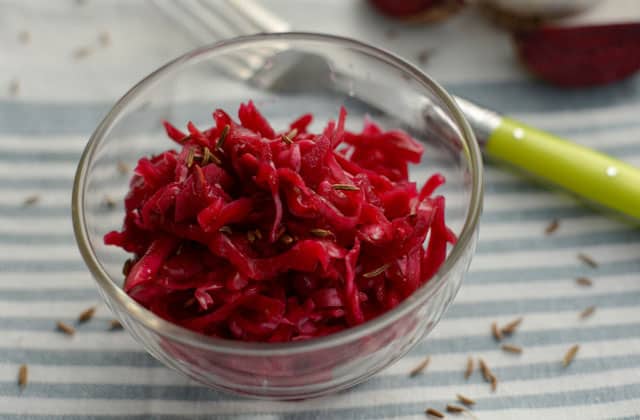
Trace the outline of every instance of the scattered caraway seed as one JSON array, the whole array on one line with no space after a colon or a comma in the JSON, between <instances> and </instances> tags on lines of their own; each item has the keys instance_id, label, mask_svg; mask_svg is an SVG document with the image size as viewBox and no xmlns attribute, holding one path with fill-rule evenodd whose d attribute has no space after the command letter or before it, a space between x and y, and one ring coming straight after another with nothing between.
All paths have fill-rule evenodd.
<instances>
[{"instance_id":1,"label":"scattered caraway seed","mask_svg":"<svg viewBox=\"0 0 640 420\"><path fill-rule=\"evenodd\" d=\"M585 319L591 316L595 312L596 308L595 306L589 306L582 311L579 316L581 319Z\"/></svg>"},{"instance_id":2,"label":"scattered caraway seed","mask_svg":"<svg viewBox=\"0 0 640 420\"><path fill-rule=\"evenodd\" d=\"M228 134L230 130L230 125L228 124L226 125L225 125L221 132L218 140L216 144L216 149L221 150L224 145L224 143Z\"/></svg>"},{"instance_id":3,"label":"scattered caraway seed","mask_svg":"<svg viewBox=\"0 0 640 420\"><path fill-rule=\"evenodd\" d=\"M190 150L189 148L188 154L186 160L186 164L187 168L191 168L194 162L195 156L195 152L193 148L191 148Z\"/></svg>"},{"instance_id":4,"label":"scattered caraway seed","mask_svg":"<svg viewBox=\"0 0 640 420\"><path fill-rule=\"evenodd\" d=\"M28 382L28 367L26 364L22 364L19 368L18 375L18 384L22 390L25 388Z\"/></svg>"},{"instance_id":5,"label":"scattered caraway seed","mask_svg":"<svg viewBox=\"0 0 640 420\"><path fill-rule=\"evenodd\" d=\"M508 344L506 343L501 346L502 350L504 350L506 352L517 354L521 354L523 350L522 347L512 344Z\"/></svg>"},{"instance_id":6,"label":"scattered caraway seed","mask_svg":"<svg viewBox=\"0 0 640 420\"><path fill-rule=\"evenodd\" d=\"M83 323L87 322L92 319L94 315L96 310L96 309L95 305L85 310L79 314L78 319L78 323Z\"/></svg>"},{"instance_id":7,"label":"scattered caraway seed","mask_svg":"<svg viewBox=\"0 0 640 420\"><path fill-rule=\"evenodd\" d=\"M221 161L216 155L211 152L209 148L205 146L203 150L203 155L202 162L201 166L205 166L210 162L212 162L217 165L220 166L222 162Z\"/></svg>"},{"instance_id":8,"label":"scattered caraway seed","mask_svg":"<svg viewBox=\"0 0 640 420\"><path fill-rule=\"evenodd\" d=\"M398 32L396 28L390 27L392 28L388 28L384 33L385 37L390 40L397 38L398 34Z\"/></svg>"},{"instance_id":9,"label":"scattered caraway seed","mask_svg":"<svg viewBox=\"0 0 640 420\"><path fill-rule=\"evenodd\" d=\"M61 321L58 321L56 325L58 330L72 337L75 333L75 328Z\"/></svg>"},{"instance_id":10,"label":"scattered caraway seed","mask_svg":"<svg viewBox=\"0 0 640 420\"><path fill-rule=\"evenodd\" d=\"M584 286L588 287L593 285L593 283L591 279L587 277L580 277L576 278L576 283L581 286Z\"/></svg>"},{"instance_id":11,"label":"scattered caraway seed","mask_svg":"<svg viewBox=\"0 0 640 420\"><path fill-rule=\"evenodd\" d=\"M105 31L102 31L98 36L98 40L99 44L103 47L105 47L109 46L111 42L111 38L109 33Z\"/></svg>"},{"instance_id":12,"label":"scattered caraway seed","mask_svg":"<svg viewBox=\"0 0 640 420\"><path fill-rule=\"evenodd\" d=\"M109 196L105 196L103 201L105 206L109 209L114 209L117 205L116 201L111 197Z\"/></svg>"},{"instance_id":13,"label":"scattered caraway seed","mask_svg":"<svg viewBox=\"0 0 640 420\"><path fill-rule=\"evenodd\" d=\"M112 331L118 330L122 330L123 328L123 327L120 321L116 319L114 319L110 321L110 328L108 328Z\"/></svg>"},{"instance_id":14,"label":"scattered caraway seed","mask_svg":"<svg viewBox=\"0 0 640 420\"><path fill-rule=\"evenodd\" d=\"M132 259L128 259L123 263L122 274L127 277L130 271L133 266L134 262Z\"/></svg>"},{"instance_id":15,"label":"scattered caraway seed","mask_svg":"<svg viewBox=\"0 0 640 420\"><path fill-rule=\"evenodd\" d=\"M491 326L491 330L494 337L497 341L501 341L503 339L503 335L501 331L498 327L497 322L493 322Z\"/></svg>"},{"instance_id":16,"label":"scattered caraway seed","mask_svg":"<svg viewBox=\"0 0 640 420\"><path fill-rule=\"evenodd\" d=\"M441 412L433 408L428 408L425 410L425 414L436 418L445 418L445 415Z\"/></svg>"},{"instance_id":17,"label":"scattered caraway seed","mask_svg":"<svg viewBox=\"0 0 640 420\"><path fill-rule=\"evenodd\" d=\"M510 322L501 328L501 331L503 335L510 335L514 333L522 322L524 318L520 317Z\"/></svg>"},{"instance_id":18,"label":"scattered caraway seed","mask_svg":"<svg viewBox=\"0 0 640 420\"><path fill-rule=\"evenodd\" d=\"M221 226L223 227L219 228L219 232L230 234L232 234L232 230L231 227L227 226Z\"/></svg>"},{"instance_id":19,"label":"scattered caraway seed","mask_svg":"<svg viewBox=\"0 0 640 420\"><path fill-rule=\"evenodd\" d=\"M430 51L426 50L421 50L416 57L419 64L423 66L427 64L429 60L430 56Z\"/></svg>"},{"instance_id":20,"label":"scattered caraway seed","mask_svg":"<svg viewBox=\"0 0 640 420\"><path fill-rule=\"evenodd\" d=\"M475 404L475 400L461 394L457 394L457 399L462 403L468 406L471 406Z\"/></svg>"},{"instance_id":21,"label":"scattered caraway seed","mask_svg":"<svg viewBox=\"0 0 640 420\"><path fill-rule=\"evenodd\" d=\"M294 129L289 132L289 133L282 135L282 139L284 143L288 144L292 144L293 142L293 140L298 133L298 130L294 128Z\"/></svg>"},{"instance_id":22,"label":"scattered caraway seed","mask_svg":"<svg viewBox=\"0 0 640 420\"><path fill-rule=\"evenodd\" d=\"M247 234L247 240L252 243L253 242L255 242L256 238L255 233L254 231L248 231Z\"/></svg>"},{"instance_id":23,"label":"scattered caraway seed","mask_svg":"<svg viewBox=\"0 0 640 420\"><path fill-rule=\"evenodd\" d=\"M414 377L424 372L428 366L432 357L428 356L423 361L410 371L409 375L410 377Z\"/></svg>"},{"instance_id":24,"label":"scattered caraway seed","mask_svg":"<svg viewBox=\"0 0 640 420\"><path fill-rule=\"evenodd\" d=\"M569 349L566 353L563 358L563 365L565 368L569 366L569 364L571 364L575 357L579 349L579 345L576 344L569 348Z\"/></svg>"},{"instance_id":25,"label":"scattered caraway seed","mask_svg":"<svg viewBox=\"0 0 640 420\"><path fill-rule=\"evenodd\" d=\"M467 363L465 372L464 376L467 381L472 374L474 370L474 361L472 357L470 355L467 360Z\"/></svg>"},{"instance_id":26,"label":"scattered caraway seed","mask_svg":"<svg viewBox=\"0 0 640 420\"><path fill-rule=\"evenodd\" d=\"M577 256L578 259L588 266L592 268L596 268L598 267L598 263L590 256L584 253L578 253Z\"/></svg>"},{"instance_id":27,"label":"scattered caraway seed","mask_svg":"<svg viewBox=\"0 0 640 420\"><path fill-rule=\"evenodd\" d=\"M24 30L20 32L19 31L18 38L19 42L23 44L27 44L29 43L31 39L31 35L29 31Z\"/></svg>"},{"instance_id":28,"label":"scattered caraway seed","mask_svg":"<svg viewBox=\"0 0 640 420\"><path fill-rule=\"evenodd\" d=\"M205 146L203 149L203 154L201 160L200 166L203 167L209 164L212 155L209 149Z\"/></svg>"},{"instance_id":29,"label":"scattered caraway seed","mask_svg":"<svg viewBox=\"0 0 640 420\"><path fill-rule=\"evenodd\" d=\"M558 219L553 219L547 226L545 229L545 233L546 235L550 235L554 233L559 227L559 223Z\"/></svg>"},{"instance_id":30,"label":"scattered caraway seed","mask_svg":"<svg viewBox=\"0 0 640 420\"><path fill-rule=\"evenodd\" d=\"M458 405L452 404L447 404L446 409L447 412L452 413L461 413L466 411L466 408Z\"/></svg>"},{"instance_id":31,"label":"scattered caraway seed","mask_svg":"<svg viewBox=\"0 0 640 420\"><path fill-rule=\"evenodd\" d=\"M351 191L359 191L360 189L356 186L348 184L333 184L332 187L332 189L336 190Z\"/></svg>"},{"instance_id":32,"label":"scattered caraway seed","mask_svg":"<svg viewBox=\"0 0 640 420\"><path fill-rule=\"evenodd\" d=\"M330 231L325 229L311 229L309 232L313 235L322 238L327 237L332 235L334 234Z\"/></svg>"},{"instance_id":33,"label":"scattered caraway seed","mask_svg":"<svg viewBox=\"0 0 640 420\"><path fill-rule=\"evenodd\" d=\"M127 175L130 171L130 167L126 163L122 161L118 161L117 164L117 169L119 173L123 175Z\"/></svg>"},{"instance_id":34,"label":"scattered caraway seed","mask_svg":"<svg viewBox=\"0 0 640 420\"><path fill-rule=\"evenodd\" d=\"M93 51L90 46L83 46L75 49L72 54L74 59L79 60L83 59L89 56Z\"/></svg>"},{"instance_id":35,"label":"scattered caraway seed","mask_svg":"<svg viewBox=\"0 0 640 420\"><path fill-rule=\"evenodd\" d=\"M288 245L292 243L293 243L294 239L288 234L283 234L280 238L280 240L283 244Z\"/></svg>"},{"instance_id":36,"label":"scattered caraway seed","mask_svg":"<svg viewBox=\"0 0 640 420\"><path fill-rule=\"evenodd\" d=\"M495 375L494 375L486 363L481 357L479 360L480 367L484 380L492 385L491 386L492 391L495 391L497 387L497 379Z\"/></svg>"},{"instance_id":37,"label":"scattered caraway seed","mask_svg":"<svg viewBox=\"0 0 640 420\"><path fill-rule=\"evenodd\" d=\"M211 158L213 155L208 147L205 146L203 149L203 155L201 161L201 167L208 165L211 160Z\"/></svg>"},{"instance_id":38,"label":"scattered caraway seed","mask_svg":"<svg viewBox=\"0 0 640 420\"><path fill-rule=\"evenodd\" d=\"M8 91L10 96L14 97L18 95L20 91L20 83L18 79L14 79L10 82Z\"/></svg>"},{"instance_id":39,"label":"scattered caraway seed","mask_svg":"<svg viewBox=\"0 0 640 420\"><path fill-rule=\"evenodd\" d=\"M365 278L372 278L377 276L383 273L389 268L390 264L385 264L376 269L369 272L363 274L364 279Z\"/></svg>"},{"instance_id":40,"label":"scattered caraway seed","mask_svg":"<svg viewBox=\"0 0 640 420\"><path fill-rule=\"evenodd\" d=\"M26 197L23 202L23 206L25 207L29 207L34 205L38 203L40 199L40 196L38 195L32 195L27 197Z\"/></svg>"},{"instance_id":41,"label":"scattered caraway seed","mask_svg":"<svg viewBox=\"0 0 640 420\"><path fill-rule=\"evenodd\" d=\"M481 371L483 378L487 381L489 381L493 375L487 365L482 358L479 358L479 363Z\"/></svg>"},{"instance_id":42,"label":"scattered caraway seed","mask_svg":"<svg viewBox=\"0 0 640 420\"><path fill-rule=\"evenodd\" d=\"M222 162L216 155L212 154L210 156L210 160L215 164L219 166L223 163Z\"/></svg>"}]
</instances>

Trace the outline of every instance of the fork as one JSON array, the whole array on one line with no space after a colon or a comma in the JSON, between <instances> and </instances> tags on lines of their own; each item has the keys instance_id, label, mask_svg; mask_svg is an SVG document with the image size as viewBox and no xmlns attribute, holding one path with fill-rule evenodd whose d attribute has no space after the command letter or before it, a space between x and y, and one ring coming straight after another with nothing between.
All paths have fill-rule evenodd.
<instances>
[{"instance_id":1,"label":"fork","mask_svg":"<svg viewBox=\"0 0 640 420\"><path fill-rule=\"evenodd\" d=\"M506 162L533 175L537 178L565 189L590 202L622 214L636 222L640 221L640 169L619 160L536 129L460 98L454 98L473 131L485 156ZM277 17L253 0L220 0L215 2L204 0L153 0L154 5L170 19L182 26L196 42L202 44L230 37L255 33L285 32L290 29L288 23ZM313 78L313 66L300 66L302 60L298 58L287 61L276 71L260 72L267 59L279 51L266 50L249 57L239 57L232 63L234 76L239 76L268 89L274 89L278 80L304 71L307 77ZM261 74L269 74L270 78L261 78ZM429 103L419 105L426 109ZM366 95L362 99L366 102Z\"/></svg>"}]
</instances>

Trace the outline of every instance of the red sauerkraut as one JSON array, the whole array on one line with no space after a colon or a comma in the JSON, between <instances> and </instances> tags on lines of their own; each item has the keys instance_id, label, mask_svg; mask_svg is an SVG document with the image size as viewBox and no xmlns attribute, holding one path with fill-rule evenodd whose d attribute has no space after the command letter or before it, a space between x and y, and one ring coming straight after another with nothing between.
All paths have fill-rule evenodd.
<instances>
[{"instance_id":1,"label":"red sauerkraut","mask_svg":"<svg viewBox=\"0 0 640 420\"><path fill-rule=\"evenodd\" d=\"M433 276L446 258L447 244L457 240L445 223L445 197L432 195L445 179L436 173L420 188L408 179L408 163L419 163L424 147L402 130L385 131L369 120L359 134L344 129L346 110L341 109L337 123L331 120L320 134L307 131L313 117L308 113L295 120L285 132L277 133L251 102L239 106L238 123L222 110L213 112L214 126L202 131L189 121L186 133L164 121L167 135L179 145L178 149L139 159L125 202L126 214L122 231L109 232L104 239L106 244L118 246L135 255L125 266L124 290L135 300L164 319L208 336L249 341L284 342L311 339L361 324L395 307Z\"/></svg>"}]
</instances>

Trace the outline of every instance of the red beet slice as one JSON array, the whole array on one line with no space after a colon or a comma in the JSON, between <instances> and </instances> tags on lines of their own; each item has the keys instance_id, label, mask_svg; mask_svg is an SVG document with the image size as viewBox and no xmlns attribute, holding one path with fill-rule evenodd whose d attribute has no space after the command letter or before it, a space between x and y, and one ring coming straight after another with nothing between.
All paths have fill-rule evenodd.
<instances>
[{"instance_id":1,"label":"red beet slice","mask_svg":"<svg viewBox=\"0 0 640 420\"><path fill-rule=\"evenodd\" d=\"M126 278L124 289L131 297L161 317L202 334L236 340L275 342L298 341L330 334L367 321L392 308L429 280L446 259L447 245L457 240L444 221L444 197L432 195L445 180L439 173L434 175L420 188L408 179L408 164L421 161L422 145L400 130L385 131L368 120L361 134L345 130L346 111L341 109L336 123L331 120L320 134L307 132L313 116L306 114L291 123L287 131L277 134L251 101L240 106L238 123L222 110L213 112L214 126L202 131L189 121L186 134L169 123L163 122L168 135L181 149L139 159L125 203L126 213L122 231L105 234L104 242L134 253L133 265Z\"/></svg>"},{"instance_id":2,"label":"red beet slice","mask_svg":"<svg viewBox=\"0 0 640 420\"><path fill-rule=\"evenodd\" d=\"M599 25L575 27L545 27L515 34L514 37L519 56L528 69L541 78L559 86L574 87L601 85L629 77L640 69L640 23L625 23L622 24Z\"/></svg>"}]
</instances>

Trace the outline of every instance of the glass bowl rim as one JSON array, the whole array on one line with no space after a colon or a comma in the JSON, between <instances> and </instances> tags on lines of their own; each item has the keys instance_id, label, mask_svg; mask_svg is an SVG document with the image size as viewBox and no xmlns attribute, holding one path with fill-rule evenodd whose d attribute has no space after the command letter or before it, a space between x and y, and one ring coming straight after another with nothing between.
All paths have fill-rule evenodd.
<instances>
[{"instance_id":1,"label":"glass bowl rim","mask_svg":"<svg viewBox=\"0 0 640 420\"><path fill-rule=\"evenodd\" d=\"M322 350L353 341L379 330L396 321L432 297L444 285L448 276L468 247L472 246L481 213L483 192L483 175L481 154L473 132L453 98L433 79L408 61L388 51L350 38L326 34L306 32L284 32L280 33L247 35L224 40L196 48L172 60L151 73L136 84L118 100L94 131L84 149L75 174L71 205L74 233L81 255L102 292L124 309L134 320L158 334L188 345L221 353L248 356L284 355ZM303 341L279 343L245 342L211 337L186 329L161 318L139 304L125 293L108 274L98 259L89 240L83 206L88 168L104 136L126 108L140 93L167 74L180 69L180 67L201 56L264 41L283 41L324 43L350 48L375 58L398 69L429 90L435 93L448 109L462 133L463 145L468 153L472 187L467 216L457 242L452 249L444 263L432 279L393 309L367 322L330 335Z\"/></svg>"}]
</instances>

